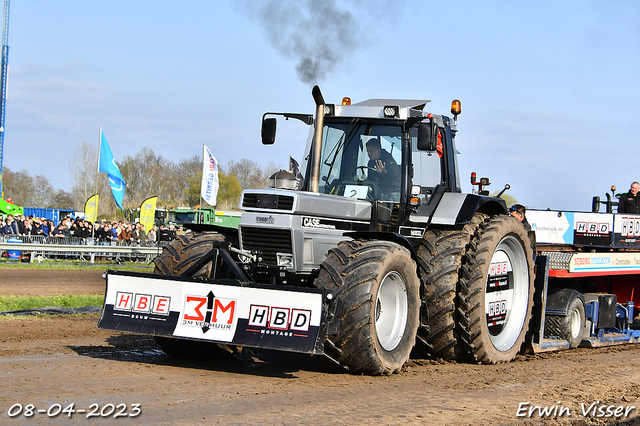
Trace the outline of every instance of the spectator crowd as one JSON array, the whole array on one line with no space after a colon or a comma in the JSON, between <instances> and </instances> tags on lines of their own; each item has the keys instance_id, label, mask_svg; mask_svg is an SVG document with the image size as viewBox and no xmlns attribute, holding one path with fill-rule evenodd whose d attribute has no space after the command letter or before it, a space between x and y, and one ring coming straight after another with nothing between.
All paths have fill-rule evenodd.
<instances>
[{"instance_id":1,"label":"spectator crowd","mask_svg":"<svg viewBox=\"0 0 640 426\"><path fill-rule=\"evenodd\" d=\"M181 225L178 227L162 225L158 228L155 224L149 231L144 229L144 225L140 222L132 223L123 220L117 221L97 221L94 230L93 224L81 218L66 217L56 225L49 219L30 216L8 214L3 219L0 215L0 237L6 238L24 236L41 236L49 242L55 243L57 238L74 238L79 242L85 244L91 241L104 244L117 243L123 245L138 245L172 240L178 236L186 234Z\"/></svg>"}]
</instances>

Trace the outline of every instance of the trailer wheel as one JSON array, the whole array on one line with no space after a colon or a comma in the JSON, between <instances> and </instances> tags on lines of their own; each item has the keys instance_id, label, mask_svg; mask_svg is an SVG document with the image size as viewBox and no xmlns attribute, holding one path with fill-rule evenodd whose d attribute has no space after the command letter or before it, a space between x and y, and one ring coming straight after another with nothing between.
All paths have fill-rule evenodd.
<instances>
[{"instance_id":1,"label":"trailer wheel","mask_svg":"<svg viewBox=\"0 0 640 426\"><path fill-rule=\"evenodd\" d=\"M578 297L574 295L568 306L567 315L545 315L545 337L557 337L561 339L569 341L570 348L577 348L580 344L582 340L586 317L584 302Z\"/></svg>"},{"instance_id":2,"label":"trailer wheel","mask_svg":"<svg viewBox=\"0 0 640 426\"><path fill-rule=\"evenodd\" d=\"M487 364L510 361L515 358L524 343L531 317L534 291L534 271L533 252L527 233L521 223L512 216L493 216L479 227L465 255L465 261L461 269L461 277L458 298L459 312L460 338L470 360Z\"/></svg>"},{"instance_id":3,"label":"trailer wheel","mask_svg":"<svg viewBox=\"0 0 640 426\"><path fill-rule=\"evenodd\" d=\"M340 320L339 330L334 334L328 336L326 345L335 353L335 360L352 374L387 375L398 372L408 359L415 342L417 328L419 321L419 283L415 264L408 250L394 243L385 241L357 241L340 242L337 247L330 250L315 282L319 288L327 288L337 299L336 317Z\"/></svg>"},{"instance_id":4,"label":"trailer wheel","mask_svg":"<svg viewBox=\"0 0 640 426\"><path fill-rule=\"evenodd\" d=\"M488 216L480 214L476 214L470 223L458 229L431 229L424 235L421 245L418 250L418 255L420 262L420 270L425 286L425 298L427 305L429 325L429 331L427 335L419 330L415 350L417 356L433 357L448 360L458 359L462 354L461 347L458 343L458 333L456 329L456 301L459 276L462 260L470 240L478 227Z\"/></svg>"},{"instance_id":5,"label":"trailer wheel","mask_svg":"<svg viewBox=\"0 0 640 426\"><path fill-rule=\"evenodd\" d=\"M216 245L226 244L224 236L214 233L189 233L185 235L179 236L168 245L164 247L163 252L154 260L155 266L154 273L162 275L175 276L179 275L186 270L197 260L201 258ZM210 359L222 359L230 357L234 353L240 352L239 347L218 344L211 342L199 341L159 336L153 336L156 342L165 353L173 357L203 360ZM192 276L199 277L210 276L211 270L211 261Z\"/></svg>"}]
</instances>

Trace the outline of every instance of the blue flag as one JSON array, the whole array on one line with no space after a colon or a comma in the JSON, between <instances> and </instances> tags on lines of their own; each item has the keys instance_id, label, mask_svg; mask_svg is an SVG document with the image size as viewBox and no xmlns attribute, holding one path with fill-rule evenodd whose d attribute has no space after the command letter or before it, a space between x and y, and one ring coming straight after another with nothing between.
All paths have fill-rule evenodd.
<instances>
[{"instance_id":1,"label":"blue flag","mask_svg":"<svg viewBox=\"0 0 640 426\"><path fill-rule=\"evenodd\" d=\"M115 201L119 208L123 209L122 204L125 188L125 183L101 128L100 130L100 138L101 136L99 163L99 172L104 172L108 174L110 184Z\"/></svg>"}]
</instances>

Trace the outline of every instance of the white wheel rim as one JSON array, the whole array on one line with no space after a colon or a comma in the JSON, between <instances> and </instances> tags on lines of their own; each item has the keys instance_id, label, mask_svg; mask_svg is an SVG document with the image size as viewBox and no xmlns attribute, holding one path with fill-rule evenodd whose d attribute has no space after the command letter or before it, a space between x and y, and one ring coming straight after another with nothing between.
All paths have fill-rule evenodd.
<instances>
[{"instance_id":1,"label":"white wheel rim","mask_svg":"<svg viewBox=\"0 0 640 426\"><path fill-rule=\"evenodd\" d=\"M574 310L571 316L571 332L572 338L577 338L580 336L582 329L582 320L580 312L576 309L577 310Z\"/></svg>"},{"instance_id":2,"label":"white wheel rim","mask_svg":"<svg viewBox=\"0 0 640 426\"><path fill-rule=\"evenodd\" d=\"M524 323L528 309L529 293L529 270L525 250L520 241L513 236L508 235L498 244L492 258L485 291L485 313L490 339L495 348L500 351L507 351L511 349L518 339L525 324Z\"/></svg>"},{"instance_id":3,"label":"white wheel rim","mask_svg":"<svg viewBox=\"0 0 640 426\"><path fill-rule=\"evenodd\" d=\"M375 311L375 325L377 338L381 346L387 351L391 351L397 347L403 337L406 326L406 321L408 313L408 302L406 286L404 279L397 271L391 271L383 279L377 295Z\"/></svg>"}]
</instances>

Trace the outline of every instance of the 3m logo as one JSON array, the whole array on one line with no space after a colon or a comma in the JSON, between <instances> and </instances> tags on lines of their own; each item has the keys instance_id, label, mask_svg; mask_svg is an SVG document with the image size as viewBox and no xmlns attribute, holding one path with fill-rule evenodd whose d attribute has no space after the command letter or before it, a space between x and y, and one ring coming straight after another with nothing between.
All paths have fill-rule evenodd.
<instances>
[{"instance_id":1,"label":"3m logo","mask_svg":"<svg viewBox=\"0 0 640 426\"><path fill-rule=\"evenodd\" d=\"M125 292L117 292L114 306L114 310L119 311L126 311L140 313L149 313L169 316L170 303L171 297L146 294L141 294Z\"/></svg>"},{"instance_id":2,"label":"3m logo","mask_svg":"<svg viewBox=\"0 0 640 426\"><path fill-rule=\"evenodd\" d=\"M284 330L300 332L305 332L309 331L311 320L311 311L307 310L291 308L274 307L259 305L251 305L248 323L249 326L277 330Z\"/></svg>"},{"instance_id":3,"label":"3m logo","mask_svg":"<svg viewBox=\"0 0 640 426\"><path fill-rule=\"evenodd\" d=\"M231 329L236 313L236 300L227 298L217 298L211 291L207 296L193 295L186 295L182 316L182 325L201 327L205 334L210 328L224 329Z\"/></svg>"},{"instance_id":4,"label":"3m logo","mask_svg":"<svg viewBox=\"0 0 640 426\"><path fill-rule=\"evenodd\" d=\"M582 222L576 222L576 233L585 234L596 234L605 235L610 232L610 223Z\"/></svg>"},{"instance_id":5,"label":"3m logo","mask_svg":"<svg viewBox=\"0 0 640 426\"><path fill-rule=\"evenodd\" d=\"M621 236L626 237L633 237L640 236L640 218L628 217L622 217L622 223Z\"/></svg>"}]
</instances>

